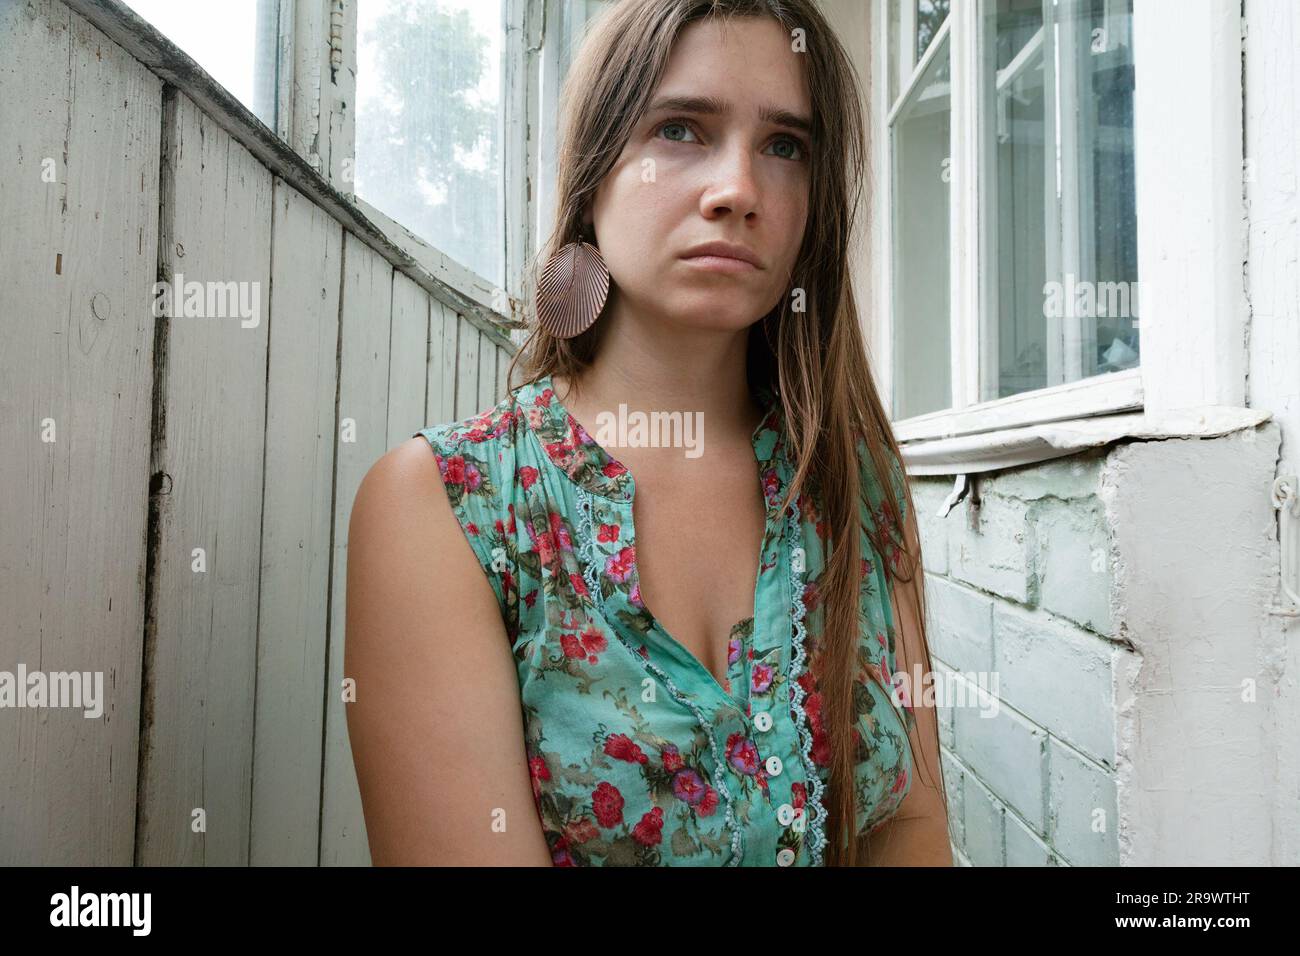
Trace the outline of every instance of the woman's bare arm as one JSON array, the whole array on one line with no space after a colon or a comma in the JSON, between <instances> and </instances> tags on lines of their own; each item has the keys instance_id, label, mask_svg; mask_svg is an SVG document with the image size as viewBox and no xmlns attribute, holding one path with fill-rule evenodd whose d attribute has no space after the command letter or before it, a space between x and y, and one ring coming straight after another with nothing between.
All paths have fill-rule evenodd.
<instances>
[{"instance_id":1,"label":"woman's bare arm","mask_svg":"<svg viewBox=\"0 0 1300 956\"><path fill-rule=\"evenodd\" d=\"M349 524L344 675L356 680L356 700L347 704L347 720L373 865L553 865L535 808L525 749L517 673L496 596L453 513L428 443L416 436L390 451L369 470L357 493Z\"/></svg>"},{"instance_id":2,"label":"woman's bare arm","mask_svg":"<svg viewBox=\"0 0 1300 956\"><path fill-rule=\"evenodd\" d=\"M941 770L938 740L936 707L923 705L922 687L914 681L913 664L921 661L919 670L922 680L929 667L922 650L919 631L920 610L909 586L896 584L891 577L891 599L896 628L895 664L897 670L909 677L908 688L917 726L911 737L914 754L911 786L899 808L883 825L867 837L869 866L953 866L947 809L938 779ZM910 553L917 553L919 533L914 513L910 508L904 519L904 536ZM924 571L918 566L914 572L921 575Z\"/></svg>"}]
</instances>

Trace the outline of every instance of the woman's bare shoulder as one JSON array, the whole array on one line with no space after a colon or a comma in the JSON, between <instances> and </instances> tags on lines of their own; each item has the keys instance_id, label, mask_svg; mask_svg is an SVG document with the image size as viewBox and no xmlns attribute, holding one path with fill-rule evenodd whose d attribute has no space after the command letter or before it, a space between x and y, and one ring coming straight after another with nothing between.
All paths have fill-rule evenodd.
<instances>
[{"instance_id":1,"label":"woman's bare shoulder","mask_svg":"<svg viewBox=\"0 0 1300 956\"><path fill-rule=\"evenodd\" d=\"M457 864L474 862L549 865L550 857L536 817L522 734L522 711L515 665L495 596L452 511L433 455L424 439L415 436L392 449L372 465L358 488L348 528L344 677L353 681L355 700L348 704L347 720L373 861L377 864ZM518 824L504 833L492 821L502 814Z\"/></svg>"}]
</instances>

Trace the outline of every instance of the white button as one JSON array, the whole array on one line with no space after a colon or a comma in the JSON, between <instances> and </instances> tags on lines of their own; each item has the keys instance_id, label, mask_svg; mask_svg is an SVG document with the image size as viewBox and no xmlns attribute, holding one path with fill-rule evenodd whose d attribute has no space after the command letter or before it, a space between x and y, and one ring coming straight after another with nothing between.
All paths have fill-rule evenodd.
<instances>
[{"instance_id":1,"label":"white button","mask_svg":"<svg viewBox=\"0 0 1300 956\"><path fill-rule=\"evenodd\" d=\"M792 832L799 833L805 832L807 819L807 814L801 810L795 818L791 826Z\"/></svg>"},{"instance_id":2,"label":"white button","mask_svg":"<svg viewBox=\"0 0 1300 956\"><path fill-rule=\"evenodd\" d=\"M780 806L777 811L777 818L779 823L783 826L789 826L794 819L795 815L793 806L787 803Z\"/></svg>"},{"instance_id":3,"label":"white button","mask_svg":"<svg viewBox=\"0 0 1300 956\"><path fill-rule=\"evenodd\" d=\"M780 850L777 855L776 859L779 866L789 866L794 862L795 856L795 852L791 849L787 847Z\"/></svg>"},{"instance_id":4,"label":"white button","mask_svg":"<svg viewBox=\"0 0 1300 956\"><path fill-rule=\"evenodd\" d=\"M767 760L765 764L768 775L772 777L778 776L781 772L783 766L779 757L775 755L771 755Z\"/></svg>"},{"instance_id":5,"label":"white button","mask_svg":"<svg viewBox=\"0 0 1300 956\"><path fill-rule=\"evenodd\" d=\"M761 712L753 716L753 722L757 730L761 732L765 732L771 729L772 725L772 718L769 712Z\"/></svg>"}]
</instances>

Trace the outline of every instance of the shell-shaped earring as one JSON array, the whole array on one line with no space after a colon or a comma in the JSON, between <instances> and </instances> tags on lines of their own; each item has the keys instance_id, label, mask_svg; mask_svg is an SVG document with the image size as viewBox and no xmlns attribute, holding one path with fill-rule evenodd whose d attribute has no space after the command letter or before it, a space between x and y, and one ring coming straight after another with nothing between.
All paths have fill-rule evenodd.
<instances>
[{"instance_id":1,"label":"shell-shaped earring","mask_svg":"<svg viewBox=\"0 0 1300 956\"><path fill-rule=\"evenodd\" d=\"M591 244L580 240L565 244L552 255L541 272L535 296L538 323L556 338L572 338L587 330L595 321L606 301L611 277L598 248Z\"/></svg>"}]
</instances>

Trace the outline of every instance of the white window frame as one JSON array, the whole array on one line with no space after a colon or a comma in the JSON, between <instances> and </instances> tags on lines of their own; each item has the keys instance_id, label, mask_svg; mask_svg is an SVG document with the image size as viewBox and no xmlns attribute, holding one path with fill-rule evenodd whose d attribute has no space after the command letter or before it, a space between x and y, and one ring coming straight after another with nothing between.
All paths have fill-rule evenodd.
<instances>
[{"instance_id":1,"label":"white window frame","mask_svg":"<svg viewBox=\"0 0 1300 956\"><path fill-rule=\"evenodd\" d=\"M979 400L980 363L990 360L981 351L979 316L988 313L980 279L982 250L989 248L979 213L980 133L978 74L983 0L953 0L949 16L926 54L951 32L952 120L950 291L952 408L894 421L895 435L903 442L937 439L1138 410L1150 413L1201 406L1245 405L1245 330L1247 311L1241 268L1246 253L1243 205L1241 25L1237 7L1212 0L1135 0L1133 18L1135 179L1142 352L1139 366L989 401ZM894 359L891 215L892 203L887 0L875 0L872 23L874 142L877 272L873 350L882 360L876 372L886 406L892 405ZM915 42L911 0L903 0L900 22L899 102L926 63L913 64Z\"/></svg>"}]
</instances>

